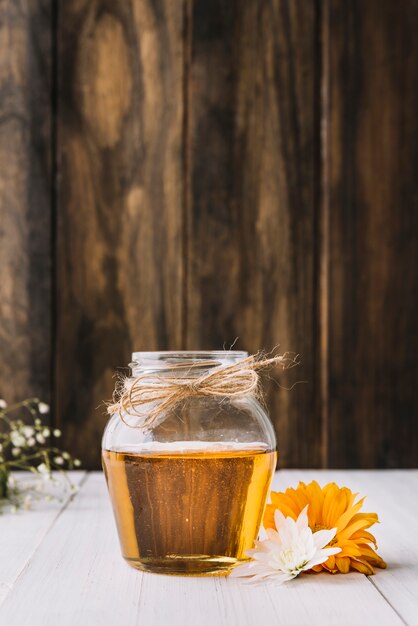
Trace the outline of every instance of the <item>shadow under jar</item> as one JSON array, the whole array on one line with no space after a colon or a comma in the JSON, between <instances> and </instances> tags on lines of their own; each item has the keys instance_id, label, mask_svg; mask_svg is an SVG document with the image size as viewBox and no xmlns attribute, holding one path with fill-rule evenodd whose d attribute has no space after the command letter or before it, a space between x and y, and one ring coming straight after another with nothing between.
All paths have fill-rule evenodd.
<instances>
[{"instance_id":1,"label":"shadow under jar","mask_svg":"<svg viewBox=\"0 0 418 626\"><path fill-rule=\"evenodd\" d=\"M127 423L138 428L128 427L117 412L110 419L105 430L102 443L102 461L115 516L123 555L130 565L142 570L166 574L205 575L228 573L233 566L248 559L244 552L251 548L258 534L271 480L276 464L276 444L274 431L265 411L254 397L245 395L236 398L196 396L184 399L162 414L147 428L140 427L142 420L131 415L123 415ZM217 367L234 364L248 357L246 351L212 352L137 352L133 354L132 378L145 374L156 375L163 381L168 377L197 378Z\"/></svg>"}]
</instances>

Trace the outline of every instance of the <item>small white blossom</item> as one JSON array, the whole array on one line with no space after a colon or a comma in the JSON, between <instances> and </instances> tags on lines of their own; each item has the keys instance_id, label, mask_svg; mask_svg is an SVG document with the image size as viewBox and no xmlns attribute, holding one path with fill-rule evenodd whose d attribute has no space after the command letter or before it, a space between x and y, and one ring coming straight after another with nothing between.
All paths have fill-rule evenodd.
<instances>
[{"instance_id":1,"label":"small white blossom","mask_svg":"<svg viewBox=\"0 0 418 626\"><path fill-rule=\"evenodd\" d=\"M70 458L70 454L67 452L63 452L62 455L63 458L67 460L71 459Z\"/></svg>"},{"instance_id":2,"label":"small white blossom","mask_svg":"<svg viewBox=\"0 0 418 626\"><path fill-rule=\"evenodd\" d=\"M56 437L60 437L61 435L62 434L60 429L54 429L53 431L53 435Z\"/></svg>"},{"instance_id":3,"label":"small white blossom","mask_svg":"<svg viewBox=\"0 0 418 626\"><path fill-rule=\"evenodd\" d=\"M42 432L42 435L46 438L50 436L50 429L48 428L44 428Z\"/></svg>"},{"instance_id":4,"label":"small white blossom","mask_svg":"<svg viewBox=\"0 0 418 626\"><path fill-rule=\"evenodd\" d=\"M38 418L37 417L34 421L34 422L36 426L40 426L42 423L42 421Z\"/></svg>"},{"instance_id":5,"label":"small white blossom","mask_svg":"<svg viewBox=\"0 0 418 626\"><path fill-rule=\"evenodd\" d=\"M17 447L13 447L11 452L12 454L12 456L17 457L21 454L21 449Z\"/></svg>"},{"instance_id":6,"label":"small white blossom","mask_svg":"<svg viewBox=\"0 0 418 626\"><path fill-rule=\"evenodd\" d=\"M25 437L17 431L12 431L10 434L10 439L12 443L15 447L21 447L25 445L26 443Z\"/></svg>"},{"instance_id":7,"label":"small white blossom","mask_svg":"<svg viewBox=\"0 0 418 626\"><path fill-rule=\"evenodd\" d=\"M74 464L75 467L77 467L81 466L81 461L79 459L75 459L73 464Z\"/></svg>"},{"instance_id":8,"label":"small white blossom","mask_svg":"<svg viewBox=\"0 0 418 626\"><path fill-rule=\"evenodd\" d=\"M4 399L0 398L0 409L5 409L7 407L7 403Z\"/></svg>"},{"instance_id":9,"label":"small white blossom","mask_svg":"<svg viewBox=\"0 0 418 626\"><path fill-rule=\"evenodd\" d=\"M57 456L53 458L55 459L54 460L55 464L59 465L63 465L64 464L64 460L61 456Z\"/></svg>"},{"instance_id":10,"label":"small white blossom","mask_svg":"<svg viewBox=\"0 0 418 626\"><path fill-rule=\"evenodd\" d=\"M34 437L30 437L27 441L27 445L30 447L33 447L36 443L36 441Z\"/></svg>"},{"instance_id":11,"label":"small white blossom","mask_svg":"<svg viewBox=\"0 0 418 626\"><path fill-rule=\"evenodd\" d=\"M47 465L44 463L42 463L37 466L37 470L40 474L44 475L49 474L49 471Z\"/></svg>"},{"instance_id":12,"label":"small white blossom","mask_svg":"<svg viewBox=\"0 0 418 626\"><path fill-rule=\"evenodd\" d=\"M32 438L35 432L33 427L29 426L23 426L21 430L22 434L27 438Z\"/></svg>"},{"instance_id":13,"label":"small white blossom","mask_svg":"<svg viewBox=\"0 0 418 626\"><path fill-rule=\"evenodd\" d=\"M50 409L49 405L43 402L40 402L38 406L39 413L43 414L47 414L48 413Z\"/></svg>"},{"instance_id":14,"label":"small white blossom","mask_svg":"<svg viewBox=\"0 0 418 626\"><path fill-rule=\"evenodd\" d=\"M337 529L321 530L314 533L308 526L307 509L306 505L295 522L291 517L286 517L276 509L274 518L277 530L271 529L266 530L268 539L263 541L257 541L255 549L246 551L246 554L252 557L253 561L240 565L232 571L231 577L250 577L248 582L268 581L280 584L296 577L302 572L307 570L326 561L328 557L341 551L341 548L324 548L335 536Z\"/></svg>"},{"instance_id":15,"label":"small white blossom","mask_svg":"<svg viewBox=\"0 0 418 626\"><path fill-rule=\"evenodd\" d=\"M43 435L41 433L37 433L39 434L36 434L36 440L39 442L37 443L43 444L45 443L45 439Z\"/></svg>"}]
</instances>

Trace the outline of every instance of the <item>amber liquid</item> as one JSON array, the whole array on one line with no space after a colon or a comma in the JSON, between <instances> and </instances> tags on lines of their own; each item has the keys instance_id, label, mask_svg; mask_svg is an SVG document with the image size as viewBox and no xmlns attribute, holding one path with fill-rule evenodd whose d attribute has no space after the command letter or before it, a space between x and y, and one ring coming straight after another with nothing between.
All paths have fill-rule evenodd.
<instances>
[{"instance_id":1,"label":"amber liquid","mask_svg":"<svg viewBox=\"0 0 418 626\"><path fill-rule=\"evenodd\" d=\"M276 452L263 449L239 449L239 443L215 450L152 450L134 453L103 451L103 465L114 510L123 555L130 564L142 570L165 573L203 575L226 573L236 563L247 558L243 552L252 547L258 532L270 483L276 462Z\"/></svg>"}]
</instances>

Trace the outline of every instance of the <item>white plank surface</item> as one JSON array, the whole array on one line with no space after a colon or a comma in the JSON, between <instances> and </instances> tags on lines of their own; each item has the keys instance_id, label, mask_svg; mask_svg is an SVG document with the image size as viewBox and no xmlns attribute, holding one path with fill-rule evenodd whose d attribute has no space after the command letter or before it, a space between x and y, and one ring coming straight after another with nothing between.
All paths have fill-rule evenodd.
<instances>
[{"instance_id":1,"label":"white plank surface","mask_svg":"<svg viewBox=\"0 0 418 626\"><path fill-rule=\"evenodd\" d=\"M375 472L307 471L281 471L275 478L274 488L280 489L315 478L322 484L331 480L351 487L363 494L369 493L366 509L378 511L382 523L376 530L380 543L380 553L389 563L389 569L369 579L361 574L304 576L282 587L246 586L239 581L222 578L190 578L143 574L128 567L121 558L111 510L102 474L91 474L76 497L57 518L37 548L0 609L0 623L12 626L46 626L50 625L111 626L115 624L157 626L173 625L222 626L246 625L257 626L265 620L272 624L291 626L339 625L360 624L377 625L418 624L417 512L414 494L418 486L418 472Z\"/></svg>"},{"instance_id":2,"label":"white plank surface","mask_svg":"<svg viewBox=\"0 0 418 626\"><path fill-rule=\"evenodd\" d=\"M34 510L19 512L15 514L6 513L0 516L0 605L11 591L16 581L55 521L67 504L70 497L68 492L61 503L56 500L49 502L38 503L34 505ZM72 483L79 485L85 476L85 472L71 472ZM22 472L19 477L25 481L31 476L29 472Z\"/></svg>"}]
</instances>

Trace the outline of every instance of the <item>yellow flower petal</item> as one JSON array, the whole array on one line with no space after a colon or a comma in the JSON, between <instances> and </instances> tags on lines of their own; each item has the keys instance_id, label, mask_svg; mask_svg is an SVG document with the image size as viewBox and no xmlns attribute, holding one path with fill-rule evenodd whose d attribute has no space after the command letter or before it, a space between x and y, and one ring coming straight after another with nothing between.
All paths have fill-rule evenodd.
<instances>
[{"instance_id":1,"label":"yellow flower petal","mask_svg":"<svg viewBox=\"0 0 418 626\"><path fill-rule=\"evenodd\" d=\"M269 528L275 528L274 519L274 513L277 508L285 515L296 519L303 508L308 504L308 522L310 527L314 532L321 529L337 528L337 535L328 545L342 549L337 555L329 557L325 563L313 567L314 572L326 571L332 573L346 573L351 570L358 571L371 576L374 572L374 567L384 568L387 564L377 555L372 546L377 548L375 538L367 529L379 520L376 513L359 513L365 498L355 501L358 495L346 487L340 488L333 481L321 488L315 480L308 484L300 482L296 489L290 488L284 492L271 492L271 504L267 505L264 517L264 527Z\"/></svg>"},{"instance_id":2,"label":"yellow flower petal","mask_svg":"<svg viewBox=\"0 0 418 626\"><path fill-rule=\"evenodd\" d=\"M369 564L363 561L357 560L351 560L351 568L352 568L364 574L369 575L373 575L374 573L373 567Z\"/></svg>"},{"instance_id":3,"label":"yellow flower petal","mask_svg":"<svg viewBox=\"0 0 418 626\"><path fill-rule=\"evenodd\" d=\"M344 557L342 557L338 555L335 560L336 560L336 565L339 571L344 574L349 572L350 568L350 558Z\"/></svg>"}]
</instances>

